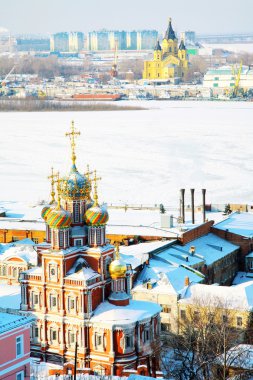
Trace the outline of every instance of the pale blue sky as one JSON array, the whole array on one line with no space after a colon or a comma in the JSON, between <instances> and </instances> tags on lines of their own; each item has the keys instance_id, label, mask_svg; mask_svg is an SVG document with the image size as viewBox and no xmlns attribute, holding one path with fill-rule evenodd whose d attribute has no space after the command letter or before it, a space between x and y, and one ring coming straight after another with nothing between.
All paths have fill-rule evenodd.
<instances>
[{"instance_id":1,"label":"pale blue sky","mask_svg":"<svg viewBox=\"0 0 253 380\"><path fill-rule=\"evenodd\" d=\"M162 32L166 28L168 17L172 17L175 31L194 30L198 33L212 33L253 32L252 16L253 12L253 0L172 0L57 0L0 0L0 27L6 27L14 33L49 33L61 31L79 30L85 32L102 28L113 29L156 29Z\"/></svg>"}]
</instances>

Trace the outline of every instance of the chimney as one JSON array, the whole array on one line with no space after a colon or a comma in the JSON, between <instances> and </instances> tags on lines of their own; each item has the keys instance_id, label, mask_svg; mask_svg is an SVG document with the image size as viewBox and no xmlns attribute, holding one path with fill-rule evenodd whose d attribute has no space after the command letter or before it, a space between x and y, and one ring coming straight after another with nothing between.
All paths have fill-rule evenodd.
<instances>
[{"instance_id":1,"label":"chimney","mask_svg":"<svg viewBox=\"0 0 253 380\"><path fill-rule=\"evenodd\" d=\"M202 189L202 193L203 205L203 223L205 223L206 219L206 213L205 209L206 199L205 201L206 193L206 189Z\"/></svg>"},{"instance_id":2,"label":"chimney","mask_svg":"<svg viewBox=\"0 0 253 380\"><path fill-rule=\"evenodd\" d=\"M191 193L191 201L192 217L192 224L195 224L195 213L194 206L195 208L194 203L194 193L195 189L190 189Z\"/></svg>"},{"instance_id":3,"label":"chimney","mask_svg":"<svg viewBox=\"0 0 253 380\"><path fill-rule=\"evenodd\" d=\"M184 285L185 287L190 285L190 281L188 276L186 276L184 281Z\"/></svg>"},{"instance_id":4,"label":"chimney","mask_svg":"<svg viewBox=\"0 0 253 380\"><path fill-rule=\"evenodd\" d=\"M189 250L189 253L193 256L195 252L195 246L191 246Z\"/></svg>"},{"instance_id":5,"label":"chimney","mask_svg":"<svg viewBox=\"0 0 253 380\"><path fill-rule=\"evenodd\" d=\"M180 191L181 195L180 202L180 215L182 219L182 222L184 225L185 221L185 189L181 189Z\"/></svg>"}]
</instances>

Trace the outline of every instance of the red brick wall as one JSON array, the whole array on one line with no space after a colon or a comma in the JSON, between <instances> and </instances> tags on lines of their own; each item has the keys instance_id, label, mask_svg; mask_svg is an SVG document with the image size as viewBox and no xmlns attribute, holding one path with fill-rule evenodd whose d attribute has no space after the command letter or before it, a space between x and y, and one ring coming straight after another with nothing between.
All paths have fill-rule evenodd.
<instances>
[{"instance_id":1,"label":"red brick wall","mask_svg":"<svg viewBox=\"0 0 253 380\"><path fill-rule=\"evenodd\" d=\"M182 236L177 239L184 245L191 241L192 241L200 237L209 233L211 228L214 223L214 221L209 221L197 227L187 231L182 234Z\"/></svg>"}]
</instances>

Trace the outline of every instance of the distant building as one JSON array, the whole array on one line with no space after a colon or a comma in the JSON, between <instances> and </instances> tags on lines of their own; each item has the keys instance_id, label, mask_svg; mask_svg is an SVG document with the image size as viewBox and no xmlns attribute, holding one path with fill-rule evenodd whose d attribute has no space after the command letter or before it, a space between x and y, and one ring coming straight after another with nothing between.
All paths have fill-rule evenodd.
<instances>
[{"instance_id":1,"label":"distant building","mask_svg":"<svg viewBox=\"0 0 253 380\"><path fill-rule=\"evenodd\" d=\"M16 50L19 51L36 51L34 52L43 51L49 51L50 49L50 38L42 37L22 36L16 38Z\"/></svg>"},{"instance_id":2,"label":"distant building","mask_svg":"<svg viewBox=\"0 0 253 380\"><path fill-rule=\"evenodd\" d=\"M4 28L0 28L0 52L12 52L15 46L15 39L13 38L8 30Z\"/></svg>"},{"instance_id":3,"label":"distant building","mask_svg":"<svg viewBox=\"0 0 253 380\"><path fill-rule=\"evenodd\" d=\"M154 53L153 60L145 61L144 64L143 79L152 80L165 81L169 81L175 83L183 81L186 75L188 68L188 62L187 58L186 49L183 41L182 40L178 47L178 40L172 26L171 18L169 24L162 42L162 47L157 39L154 49Z\"/></svg>"},{"instance_id":4,"label":"distant building","mask_svg":"<svg viewBox=\"0 0 253 380\"><path fill-rule=\"evenodd\" d=\"M221 66L223 67L209 69L206 73L203 80L203 87L211 88L216 89L225 89L229 90L234 89L238 74L238 69L231 66ZM247 66L242 66L242 69L240 75L239 87L244 89L248 89L253 88L253 69Z\"/></svg>"},{"instance_id":5,"label":"distant building","mask_svg":"<svg viewBox=\"0 0 253 380\"><path fill-rule=\"evenodd\" d=\"M70 32L69 35L69 51L72 52L79 52L84 49L84 34L81 32Z\"/></svg>"},{"instance_id":6,"label":"distant building","mask_svg":"<svg viewBox=\"0 0 253 380\"><path fill-rule=\"evenodd\" d=\"M93 31L88 34L88 39L87 43L88 49L93 51L102 50L114 50L116 41L117 41L118 50L147 50L152 49L156 41L158 36L158 32L154 30L130 31L112 31L102 30L100 31Z\"/></svg>"},{"instance_id":7,"label":"distant building","mask_svg":"<svg viewBox=\"0 0 253 380\"><path fill-rule=\"evenodd\" d=\"M4 313L0 312L0 380L7 379L23 380L30 379L30 326L32 322L32 318L27 318L23 316Z\"/></svg>"},{"instance_id":8,"label":"distant building","mask_svg":"<svg viewBox=\"0 0 253 380\"><path fill-rule=\"evenodd\" d=\"M69 50L69 34L66 32L61 32L63 33L59 33L53 34L50 38L50 51L53 52L68 52Z\"/></svg>"},{"instance_id":9,"label":"distant building","mask_svg":"<svg viewBox=\"0 0 253 380\"><path fill-rule=\"evenodd\" d=\"M186 46L187 45L195 45L196 39L196 35L194 31L186 31L181 33L181 40L183 40Z\"/></svg>"},{"instance_id":10,"label":"distant building","mask_svg":"<svg viewBox=\"0 0 253 380\"><path fill-rule=\"evenodd\" d=\"M153 49L157 41L158 37L158 32L155 30L143 30L137 32L137 50L148 50Z\"/></svg>"}]
</instances>

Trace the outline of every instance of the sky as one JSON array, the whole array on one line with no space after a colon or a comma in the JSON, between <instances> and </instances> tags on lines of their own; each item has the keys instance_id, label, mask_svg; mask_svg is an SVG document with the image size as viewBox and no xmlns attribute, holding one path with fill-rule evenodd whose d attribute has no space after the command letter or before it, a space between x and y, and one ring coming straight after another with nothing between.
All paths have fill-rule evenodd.
<instances>
[{"instance_id":1,"label":"sky","mask_svg":"<svg viewBox=\"0 0 253 380\"><path fill-rule=\"evenodd\" d=\"M110 29L155 29L162 32L166 29L168 18L172 16L174 28L178 32L188 30L194 30L197 34L240 33L248 33L253 32L252 20L253 6L253 0L155 0L62 0L0 0L0 26L8 29L14 34L24 33L29 34L43 34L75 30L86 32L103 28Z\"/></svg>"}]
</instances>

